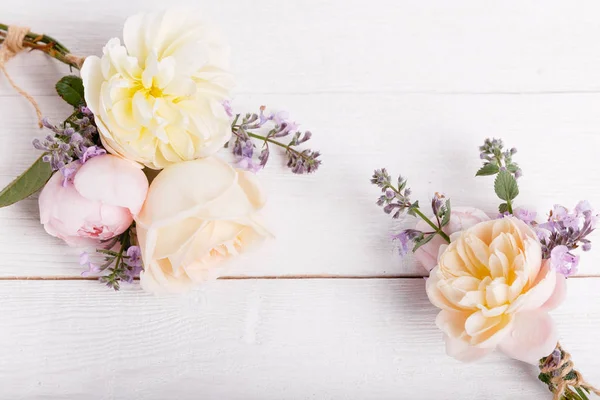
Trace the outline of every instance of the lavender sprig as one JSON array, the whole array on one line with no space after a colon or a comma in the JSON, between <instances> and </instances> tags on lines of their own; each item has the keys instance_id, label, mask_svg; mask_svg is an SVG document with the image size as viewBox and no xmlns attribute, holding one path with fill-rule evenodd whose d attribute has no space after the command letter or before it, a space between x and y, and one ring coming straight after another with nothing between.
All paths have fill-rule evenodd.
<instances>
[{"instance_id":1,"label":"lavender sprig","mask_svg":"<svg viewBox=\"0 0 600 400\"><path fill-rule=\"evenodd\" d=\"M266 165L270 156L270 144L284 148L287 156L287 165L293 173L300 174L311 173L317 170L321 163L320 152L308 149L300 150L296 147L308 141L313 136L310 131L301 132L297 130L298 125L289 119L286 113L282 112L266 115L264 106L260 106L259 113L248 113L240 120L241 114L236 114L232 126L232 131L234 135L232 150L233 154L238 157L238 161L241 166L256 172ZM262 142L261 151L257 158L259 163L254 163L256 145L252 139L257 139ZM270 123L272 127L264 136L255 132L263 127ZM292 139L286 144L279 140L293 133ZM227 102L223 104L227 113L232 115L231 107Z\"/></svg>"},{"instance_id":2,"label":"lavender sprig","mask_svg":"<svg viewBox=\"0 0 600 400\"><path fill-rule=\"evenodd\" d=\"M483 145L479 147L480 153L480 157L484 162L483 166L477 171L476 176L484 176L497 175L494 184L495 191L498 197L505 201L499 205L499 212L502 214L507 212L513 214L512 202L519 194L517 179L522 176L522 172L518 165L512 160L512 156L517 153L517 149L504 150L504 145L502 139L491 139L487 138Z\"/></svg>"},{"instance_id":3,"label":"lavender sprig","mask_svg":"<svg viewBox=\"0 0 600 400\"><path fill-rule=\"evenodd\" d=\"M370 182L380 188L383 194L378 199L377 204L382 207L385 214L392 214L392 218L397 219L404 213L422 218L434 231L425 232L413 229L407 229L392 237L393 240L398 240L400 243L399 251L402 256L407 254L412 245L412 252L416 251L420 247L432 240L435 235L439 235L449 243L450 239L443 229L450 221L451 211L450 201L446 199L443 195L436 193L431 202L433 214L436 220L437 224L425 216L421 211L419 207L418 201L410 202L411 189L407 187L407 180L400 175L397 180L397 185L392 184L391 177L385 168L375 170Z\"/></svg>"},{"instance_id":4,"label":"lavender sprig","mask_svg":"<svg viewBox=\"0 0 600 400\"><path fill-rule=\"evenodd\" d=\"M596 228L599 218L587 200L578 203L573 212L569 212L567 208L556 204L549 214L547 222L539 224L532 224L542 245L542 254L544 259L550 259L552 267L565 276L569 276L577 272L579 260L579 256L572 253L572 251L581 247L583 251L590 251L592 246L591 241L587 238Z\"/></svg>"},{"instance_id":5,"label":"lavender sprig","mask_svg":"<svg viewBox=\"0 0 600 400\"><path fill-rule=\"evenodd\" d=\"M504 142L500 139L488 139L485 140L483 145L479 147L480 153L480 157L484 162L483 167L477 172L476 176L494 175L502 170L506 170L518 178L522 176L522 172L518 164L512 160L512 156L517 153L517 148L512 148L508 150L504 150Z\"/></svg>"},{"instance_id":6,"label":"lavender sprig","mask_svg":"<svg viewBox=\"0 0 600 400\"><path fill-rule=\"evenodd\" d=\"M133 244L133 225L129 229L122 234L106 242L106 248L95 250L99 253L105 255L104 263L100 265L92 263L87 253L82 253L80 260L81 265L87 267L87 270L81 275L86 276L90 274L106 273L98 279L117 292L120 288L121 282L133 283L134 278L138 277L143 268L140 248ZM110 250L118 245L118 251Z\"/></svg>"},{"instance_id":7,"label":"lavender sprig","mask_svg":"<svg viewBox=\"0 0 600 400\"><path fill-rule=\"evenodd\" d=\"M33 146L37 149L45 152L42 159L50 164L53 171L61 170L69 163L75 160L82 159L86 160L91 156L98 155L99 144L97 138L97 129L94 122L93 117L86 107L82 107L74 112L63 124L57 125L52 124L47 118L42 119L43 126L53 132L53 134L48 135L42 140L37 138L33 140Z\"/></svg>"}]
</instances>

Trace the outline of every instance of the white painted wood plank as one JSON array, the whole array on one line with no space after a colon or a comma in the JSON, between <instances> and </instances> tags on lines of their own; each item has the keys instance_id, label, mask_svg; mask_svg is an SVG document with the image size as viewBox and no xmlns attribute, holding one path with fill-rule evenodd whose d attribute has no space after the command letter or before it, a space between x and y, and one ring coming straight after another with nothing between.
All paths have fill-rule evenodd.
<instances>
[{"instance_id":1,"label":"white painted wood plank","mask_svg":"<svg viewBox=\"0 0 600 400\"><path fill-rule=\"evenodd\" d=\"M536 368L495 355L476 364L463 364L445 356L441 335L433 323L436 311L426 298L423 281L419 279L339 280L269 280L219 281L185 297L157 298L138 291L114 293L91 282L71 281L47 282L0 282L0 377L2 398L15 399L229 399L447 399L550 399L548 391L536 378ZM569 299L555 314L564 345L573 355L576 364L591 382L600 383L600 371L597 362L600 352L593 333L600 329L599 279L571 279L569 283Z\"/></svg>"},{"instance_id":2,"label":"white painted wood plank","mask_svg":"<svg viewBox=\"0 0 600 400\"><path fill-rule=\"evenodd\" d=\"M226 0L218 1L172 0L167 4L161 0L107 0L100 2L88 0L30 0L17 6L5 0L0 7L3 22L26 25L62 40L72 50L82 54L98 54L108 38L120 36L124 18L139 11L174 6L195 6L224 29L232 44L234 66L239 80L238 90L243 93L386 92L489 92L598 91L600 87L600 48L597 44L600 28L597 22L600 4L593 0L564 1L556 0L509 1L477 0L444 1L374 0L367 3L361 0L310 0L282 2L278 0ZM11 68L19 82L30 76L23 86L37 94L51 94L55 69L40 57L32 64L21 57Z\"/></svg>"},{"instance_id":3,"label":"white painted wood plank","mask_svg":"<svg viewBox=\"0 0 600 400\"><path fill-rule=\"evenodd\" d=\"M508 145L519 147L517 158L525 171L517 204L535 205L543 214L556 202L573 207L578 200L587 199L600 208L600 167L596 161L600 144L600 94L563 94L559 95L326 95L313 96L293 95L239 95L233 105L244 111L261 104L276 105L292 111L292 116L314 132L313 146L323 151L324 165L318 173L308 177L294 176L275 162L259 174L271 198L264 212L276 237L275 241L247 258L234 263L228 275L239 276L327 274L351 276L356 275L423 275L423 270L409 259L402 261L395 253L388 235L400 227L373 203L379 194L368 182L373 168L388 166L391 172L407 175L417 198L425 205L434 191L442 191L451 197L454 205L474 205L493 214L499 202L493 191L492 178L475 178L474 174L480 164L477 147L486 136L504 137ZM78 276L81 270L77 263L79 251L68 248L58 240L48 237L39 224L36 199L32 199L0 211L0 276ZM0 107L4 120L0 130L0 185L5 185L37 156L29 143L35 137L43 134L34 127L29 105L14 99L0 98ZM599 275L600 252L593 251L582 256L581 273ZM57 98L41 97L40 103L48 115L58 117L67 112Z\"/></svg>"}]
</instances>

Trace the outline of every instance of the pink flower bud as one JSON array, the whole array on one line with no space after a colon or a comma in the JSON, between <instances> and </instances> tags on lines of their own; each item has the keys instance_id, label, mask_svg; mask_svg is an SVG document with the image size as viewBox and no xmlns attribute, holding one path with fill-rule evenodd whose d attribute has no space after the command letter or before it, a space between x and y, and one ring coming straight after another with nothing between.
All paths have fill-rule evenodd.
<instances>
[{"instance_id":1,"label":"pink flower bud","mask_svg":"<svg viewBox=\"0 0 600 400\"><path fill-rule=\"evenodd\" d=\"M51 235L63 239L69 246L78 246L97 245L100 240L106 240L121 234L131 225L133 218L140 210L145 200L148 189L148 181L140 166L124 159L111 155L101 155L88 160L84 165L74 162L64 168L70 172L66 177L60 171L55 173L43 189L39 197L40 219L46 231Z\"/></svg>"}]
</instances>

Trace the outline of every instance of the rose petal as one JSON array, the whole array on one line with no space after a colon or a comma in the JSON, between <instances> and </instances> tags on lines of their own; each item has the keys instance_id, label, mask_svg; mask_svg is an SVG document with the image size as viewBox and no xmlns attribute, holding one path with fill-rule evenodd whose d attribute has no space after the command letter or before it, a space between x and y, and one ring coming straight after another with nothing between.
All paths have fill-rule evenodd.
<instances>
[{"instance_id":1,"label":"rose petal","mask_svg":"<svg viewBox=\"0 0 600 400\"><path fill-rule=\"evenodd\" d=\"M518 313L515 317L512 326L512 332L503 339L499 346L500 350L510 357L519 360L535 365L538 365L540 359L547 356L552 353L558 341L558 332L552 319L546 312L539 311Z\"/></svg>"},{"instance_id":2,"label":"rose petal","mask_svg":"<svg viewBox=\"0 0 600 400\"><path fill-rule=\"evenodd\" d=\"M445 335L446 349L447 354L452 357L460 361L465 362L471 362L476 361L482 358L493 351L493 348L481 348L474 346L470 345L466 340L457 338L453 338Z\"/></svg>"},{"instance_id":3,"label":"rose petal","mask_svg":"<svg viewBox=\"0 0 600 400\"><path fill-rule=\"evenodd\" d=\"M566 297L567 291L567 278L559 272L556 272L556 283L555 288L553 293L547 301L541 307L542 310L549 311L553 310L562 304Z\"/></svg>"}]
</instances>

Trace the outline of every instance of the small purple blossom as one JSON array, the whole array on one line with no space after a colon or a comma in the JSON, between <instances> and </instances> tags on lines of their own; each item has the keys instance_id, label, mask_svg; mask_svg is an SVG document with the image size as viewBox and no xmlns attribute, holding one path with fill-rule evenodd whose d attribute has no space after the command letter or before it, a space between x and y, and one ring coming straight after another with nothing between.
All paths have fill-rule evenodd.
<instances>
[{"instance_id":1,"label":"small purple blossom","mask_svg":"<svg viewBox=\"0 0 600 400\"><path fill-rule=\"evenodd\" d=\"M222 102L222 104L224 108L226 113L230 118L234 116L233 110L232 109L231 104L229 100L226 100Z\"/></svg>"},{"instance_id":2,"label":"small purple blossom","mask_svg":"<svg viewBox=\"0 0 600 400\"><path fill-rule=\"evenodd\" d=\"M556 270L568 276L576 272L579 259L579 257L570 252L580 247L585 251L589 251L592 247L591 241L587 238L589 234L593 232L598 220L598 216L593 210L590 204L584 201L579 203L571 213L567 208L556 204L551 211L547 222L533 226L542 245L543 259L551 259L552 265Z\"/></svg>"},{"instance_id":3,"label":"small purple blossom","mask_svg":"<svg viewBox=\"0 0 600 400\"><path fill-rule=\"evenodd\" d=\"M91 262L89 253L83 251L80 255L79 263L82 267L86 267L88 269L80 274L85 277L91 275L89 274L93 274L101 272L101 268L97 265Z\"/></svg>"},{"instance_id":4,"label":"small purple blossom","mask_svg":"<svg viewBox=\"0 0 600 400\"><path fill-rule=\"evenodd\" d=\"M63 179L62 186L64 187L68 186L68 184L73 182L74 177L78 169L75 165L71 164L70 166L66 166L60 169L60 173L63 175Z\"/></svg>"},{"instance_id":5,"label":"small purple blossom","mask_svg":"<svg viewBox=\"0 0 600 400\"><path fill-rule=\"evenodd\" d=\"M132 267L142 267L142 262L141 251L140 247L136 246L131 246L127 249L126 253L126 257L127 257L125 260L126 264Z\"/></svg>"},{"instance_id":6,"label":"small purple blossom","mask_svg":"<svg viewBox=\"0 0 600 400\"><path fill-rule=\"evenodd\" d=\"M252 158L243 157L236 163L236 167L240 169L247 170L251 172L256 173L260 171L263 167L260 163L255 163Z\"/></svg>"},{"instance_id":7,"label":"small purple blossom","mask_svg":"<svg viewBox=\"0 0 600 400\"><path fill-rule=\"evenodd\" d=\"M91 146L86 148L82 155L81 159L80 159L82 164L86 163L88 160L94 157L107 154L106 150L97 146Z\"/></svg>"},{"instance_id":8,"label":"small purple blossom","mask_svg":"<svg viewBox=\"0 0 600 400\"><path fill-rule=\"evenodd\" d=\"M519 208L515 210L514 211L514 216L519 219L528 224L532 224L535 220L537 213L534 211L523 208Z\"/></svg>"},{"instance_id":9,"label":"small purple blossom","mask_svg":"<svg viewBox=\"0 0 600 400\"><path fill-rule=\"evenodd\" d=\"M423 235L423 232L413 229L408 229L403 231L398 234L392 235L392 240L397 240L399 243L399 247L398 249L400 256L404 256L411 251L415 244L415 240Z\"/></svg>"},{"instance_id":10,"label":"small purple blossom","mask_svg":"<svg viewBox=\"0 0 600 400\"><path fill-rule=\"evenodd\" d=\"M43 126L52 131L55 135L47 135L44 140L34 139L33 144L34 148L45 152L42 159L46 162L50 163L53 171L59 171L75 159L80 159L88 147L93 146L92 136L98 132L93 122L93 117L84 116L82 119L77 119L63 125L53 125L46 117L42 121Z\"/></svg>"},{"instance_id":11,"label":"small purple blossom","mask_svg":"<svg viewBox=\"0 0 600 400\"><path fill-rule=\"evenodd\" d=\"M321 164L320 152L307 149L298 151L295 147L306 142L311 139L312 133L308 131L303 133L297 130L298 124L289 120L287 112L283 111L267 114L265 106L261 106L258 113L246 114L242 119L241 123L237 124L238 116L232 128L235 139L232 149L233 154L239 157L238 161L248 165L255 169L254 163L250 163L254 153L255 146L253 140L262 141L262 148L258 158L260 167L264 167L269 159L270 147L274 145L283 148L287 157L287 166L296 174L312 173L318 169ZM270 122L273 127L264 135L255 131L265 127ZM293 133L293 138L288 142L284 142L277 139L288 136ZM246 158L251 160L245 162L240 158Z\"/></svg>"},{"instance_id":12,"label":"small purple blossom","mask_svg":"<svg viewBox=\"0 0 600 400\"><path fill-rule=\"evenodd\" d=\"M564 245L560 245L552 249L550 259L551 265L553 269L567 277L576 273L579 261L579 257L574 255L569 252L569 248Z\"/></svg>"},{"instance_id":13,"label":"small purple blossom","mask_svg":"<svg viewBox=\"0 0 600 400\"><path fill-rule=\"evenodd\" d=\"M140 272L143 270L143 265L140 248L137 246L131 246L126 250L124 260L124 264L128 266L125 272L125 276L122 278L128 283L132 283L135 277L139 277Z\"/></svg>"}]
</instances>

